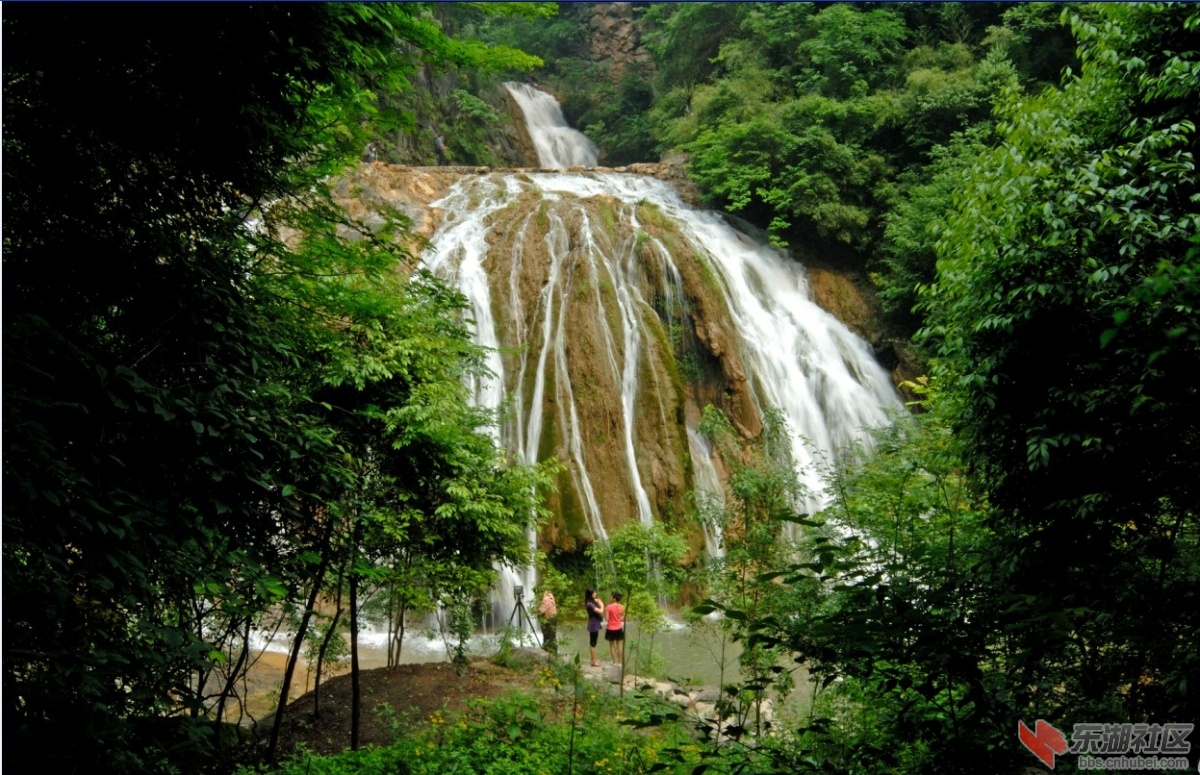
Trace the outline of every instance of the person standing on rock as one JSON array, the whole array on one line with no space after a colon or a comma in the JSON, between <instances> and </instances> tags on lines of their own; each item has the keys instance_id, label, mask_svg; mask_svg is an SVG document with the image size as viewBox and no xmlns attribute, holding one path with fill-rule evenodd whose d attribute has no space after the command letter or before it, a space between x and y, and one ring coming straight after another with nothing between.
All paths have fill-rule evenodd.
<instances>
[{"instance_id":1,"label":"person standing on rock","mask_svg":"<svg viewBox=\"0 0 1200 775\"><path fill-rule=\"evenodd\" d=\"M543 635L543 649L551 654L557 651L556 641L557 608L555 599L551 591L547 589L543 594L538 610L542 625Z\"/></svg>"},{"instance_id":2,"label":"person standing on rock","mask_svg":"<svg viewBox=\"0 0 1200 775\"><path fill-rule=\"evenodd\" d=\"M599 667L600 664L596 657L596 649L599 633L604 626L603 605L594 589L588 588L585 593L585 606L587 613L587 630L589 637L589 648L592 667Z\"/></svg>"},{"instance_id":3,"label":"person standing on rock","mask_svg":"<svg viewBox=\"0 0 1200 775\"><path fill-rule=\"evenodd\" d=\"M609 644L610 654L613 664L623 664L623 644L625 636L624 625L624 618L625 608L621 603L621 594L614 591L611 596L611 601L606 607L607 625L605 637Z\"/></svg>"}]
</instances>

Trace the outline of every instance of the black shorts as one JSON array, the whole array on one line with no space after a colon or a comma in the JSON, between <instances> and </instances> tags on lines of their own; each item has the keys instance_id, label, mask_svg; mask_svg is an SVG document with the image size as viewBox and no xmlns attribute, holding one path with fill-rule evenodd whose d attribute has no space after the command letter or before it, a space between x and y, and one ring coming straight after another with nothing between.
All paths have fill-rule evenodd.
<instances>
[{"instance_id":1,"label":"black shorts","mask_svg":"<svg viewBox=\"0 0 1200 775\"><path fill-rule=\"evenodd\" d=\"M608 629L605 633L605 637L606 641L623 641L625 636L624 629L614 630Z\"/></svg>"},{"instance_id":2,"label":"black shorts","mask_svg":"<svg viewBox=\"0 0 1200 775\"><path fill-rule=\"evenodd\" d=\"M599 631L597 630L595 631L589 631L589 638L591 647L595 647L598 641Z\"/></svg>"}]
</instances>

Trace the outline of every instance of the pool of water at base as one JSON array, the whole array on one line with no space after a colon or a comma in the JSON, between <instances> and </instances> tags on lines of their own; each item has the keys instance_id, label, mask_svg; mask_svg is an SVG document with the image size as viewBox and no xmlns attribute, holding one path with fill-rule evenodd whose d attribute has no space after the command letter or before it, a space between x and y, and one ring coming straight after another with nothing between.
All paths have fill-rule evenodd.
<instances>
[{"instance_id":1,"label":"pool of water at base","mask_svg":"<svg viewBox=\"0 0 1200 775\"><path fill-rule=\"evenodd\" d=\"M718 622L704 622L694 627L671 621L667 629L654 633L642 632L635 620L627 623L625 662L627 674L671 680L684 686L718 686L737 682L740 675L737 660L742 648L722 632ZM399 662L403 664L450 661L451 654L444 640L427 632L410 632L405 639ZM583 622L560 623L557 632L559 658L570 661L578 655L582 666L589 663L588 635ZM257 664L257 683L264 689L272 685L277 694L289 639L275 638ZM360 635L359 659L362 670L385 667L387 663L386 635L367 631ZM493 633L474 636L468 644L469 657L484 658L495 655L499 648L499 636ZM788 702L789 707L803 708L811 701L812 689L807 672L800 668L794 674L795 688ZM293 700L311 690L315 667L307 666L303 660L297 666L291 693ZM525 631L514 638L513 645L541 649L541 632ZM596 649L596 657L603 665L610 662L610 649L601 632ZM329 677L349 672L348 658L324 672Z\"/></svg>"},{"instance_id":2,"label":"pool of water at base","mask_svg":"<svg viewBox=\"0 0 1200 775\"><path fill-rule=\"evenodd\" d=\"M669 679L680 683L714 685L736 681L738 677L737 658L741 650L714 623L693 627L672 622L663 632L643 633L635 620L627 623L626 654L626 671L631 673ZM449 661L452 654L445 641L429 632L411 631L405 637L399 661L404 664ZM583 665L589 662L588 635L583 622L561 624L558 628L559 656L568 660L579 654ZM359 657L361 669L383 667L387 665L386 634L366 630L359 635ZM476 634L468 643L468 655L474 658L493 656L499 649L499 635L493 634ZM541 649L541 631L517 633L514 629L513 645ZM281 659L292 641L290 635L276 637L267 645L267 654L277 654ZM302 661L297 667L296 690L302 694L308 681L306 667ZM597 660L609 662L609 648L601 632L596 650ZM339 665L326 673L334 675L347 671L348 665Z\"/></svg>"}]
</instances>

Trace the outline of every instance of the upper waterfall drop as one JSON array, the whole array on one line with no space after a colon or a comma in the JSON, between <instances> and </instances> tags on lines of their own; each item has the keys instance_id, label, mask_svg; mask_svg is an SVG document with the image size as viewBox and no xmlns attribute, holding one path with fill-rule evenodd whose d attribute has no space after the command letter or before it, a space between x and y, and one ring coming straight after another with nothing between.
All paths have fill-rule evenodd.
<instances>
[{"instance_id":1,"label":"upper waterfall drop","mask_svg":"<svg viewBox=\"0 0 1200 775\"><path fill-rule=\"evenodd\" d=\"M566 169L575 166L596 167L599 149L590 139L567 124L558 101L551 95L526 84L506 81L505 86L521 109L542 168Z\"/></svg>"}]
</instances>

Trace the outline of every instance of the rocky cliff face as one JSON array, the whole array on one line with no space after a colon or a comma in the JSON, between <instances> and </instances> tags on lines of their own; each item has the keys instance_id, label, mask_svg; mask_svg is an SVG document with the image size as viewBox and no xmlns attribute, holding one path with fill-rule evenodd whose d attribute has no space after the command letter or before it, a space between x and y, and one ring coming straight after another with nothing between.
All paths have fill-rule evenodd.
<instances>
[{"instance_id":1,"label":"rocky cliff face","mask_svg":"<svg viewBox=\"0 0 1200 775\"><path fill-rule=\"evenodd\" d=\"M430 205L445 196L453 185L467 176L482 176L498 171L518 173L556 171L540 169L527 132L522 125L520 136L526 137L519 156L531 162L525 165L500 168L473 166L413 166L387 163L363 164L346 172L338 182L335 191L336 198L351 217L369 229L383 224L383 213L393 209L411 220L412 227L407 246L420 250L441 221L442 211ZM683 157L677 156L660 163L640 163L616 168L602 167L592 168L597 172L643 175L667 182L678 192L682 200L695 206L699 201L698 192L686 175Z\"/></svg>"},{"instance_id":2,"label":"rocky cliff face","mask_svg":"<svg viewBox=\"0 0 1200 775\"><path fill-rule=\"evenodd\" d=\"M647 66L651 63L651 55L641 46L639 29L634 17L632 3L627 2L593 3L588 5L587 23L591 33L590 40L591 57L595 61L610 62L610 72L614 80L618 79L634 65Z\"/></svg>"},{"instance_id":3,"label":"rocky cliff face","mask_svg":"<svg viewBox=\"0 0 1200 775\"><path fill-rule=\"evenodd\" d=\"M856 306L831 273L813 284L798 267L709 215L694 212L661 182L679 178L678 166L649 163L611 171L552 171L365 166L349 174L338 187L344 206L368 231L383 223L380 213L393 208L413 221L413 252L424 247L423 262L469 294L482 343L495 349L495 384L476 385L479 401L499 409L498 435L517 460L559 459L565 466L550 505L557 516L539 536L545 548L574 549L629 521L677 521L688 511L687 493L696 486L698 461L688 441L706 404L721 409L746 438L758 433L766 405L791 405L798 460L810 439L831 449L849 442L861 425L882 420L881 407L895 398L869 354L801 297L823 297L846 309ZM705 538L692 528L693 545L699 550Z\"/></svg>"}]
</instances>

